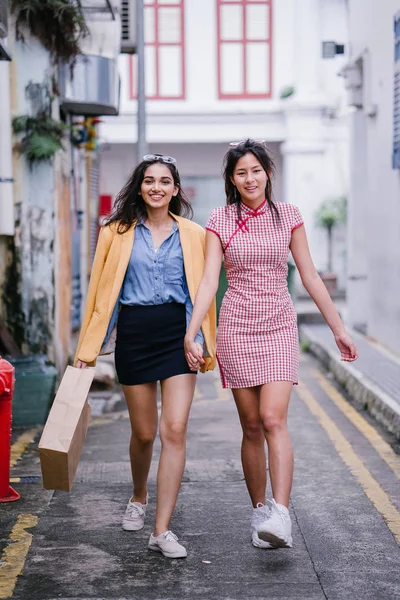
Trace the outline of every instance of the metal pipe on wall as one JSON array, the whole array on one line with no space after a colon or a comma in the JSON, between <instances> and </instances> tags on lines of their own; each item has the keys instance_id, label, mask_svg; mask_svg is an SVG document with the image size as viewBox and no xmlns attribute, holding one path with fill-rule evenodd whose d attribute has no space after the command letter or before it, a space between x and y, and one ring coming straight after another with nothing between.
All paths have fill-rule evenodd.
<instances>
[{"instance_id":1,"label":"metal pipe on wall","mask_svg":"<svg viewBox=\"0 0 400 600\"><path fill-rule=\"evenodd\" d=\"M0 98L0 235L6 235L13 236L15 232L14 217L13 186L12 163L12 139L11 116L10 81L10 66L8 61L0 61L0 87L1 91Z\"/></svg>"},{"instance_id":2,"label":"metal pipe on wall","mask_svg":"<svg viewBox=\"0 0 400 600\"><path fill-rule=\"evenodd\" d=\"M138 135L137 144L137 162L139 162L143 156L147 154L148 150L146 135L146 107L145 84L145 52L144 29L144 0L136 0L136 36L137 44L138 66L137 99L137 131Z\"/></svg>"}]
</instances>

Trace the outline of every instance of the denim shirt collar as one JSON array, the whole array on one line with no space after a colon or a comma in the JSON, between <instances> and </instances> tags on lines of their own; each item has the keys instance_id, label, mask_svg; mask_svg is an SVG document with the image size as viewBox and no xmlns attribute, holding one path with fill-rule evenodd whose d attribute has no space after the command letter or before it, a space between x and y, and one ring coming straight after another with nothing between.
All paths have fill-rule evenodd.
<instances>
[{"instance_id":1,"label":"denim shirt collar","mask_svg":"<svg viewBox=\"0 0 400 600\"><path fill-rule=\"evenodd\" d=\"M137 228L139 226L145 227L143 228L149 229L145 224L144 219L143 217L139 217L136 224ZM178 225L176 220L174 218L173 220L173 225L171 230L171 234L178 230Z\"/></svg>"}]
</instances>

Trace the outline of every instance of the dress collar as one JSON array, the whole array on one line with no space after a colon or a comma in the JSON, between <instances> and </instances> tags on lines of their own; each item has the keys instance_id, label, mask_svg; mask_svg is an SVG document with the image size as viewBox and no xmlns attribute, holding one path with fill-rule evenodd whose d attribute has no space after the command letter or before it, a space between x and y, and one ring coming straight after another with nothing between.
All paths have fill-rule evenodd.
<instances>
[{"instance_id":1,"label":"dress collar","mask_svg":"<svg viewBox=\"0 0 400 600\"><path fill-rule=\"evenodd\" d=\"M250 216L257 216L261 214L265 213L267 206L267 200L265 199L263 203L256 209L254 209L248 205L241 201L240 205L242 210L244 214L246 214Z\"/></svg>"}]
</instances>

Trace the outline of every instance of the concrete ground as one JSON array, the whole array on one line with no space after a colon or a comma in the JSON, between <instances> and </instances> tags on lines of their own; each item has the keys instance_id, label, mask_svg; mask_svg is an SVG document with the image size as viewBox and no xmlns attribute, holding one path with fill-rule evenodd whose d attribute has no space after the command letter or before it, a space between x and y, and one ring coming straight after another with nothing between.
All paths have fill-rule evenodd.
<instances>
[{"instance_id":1,"label":"concrete ground","mask_svg":"<svg viewBox=\"0 0 400 600\"><path fill-rule=\"evenodd\" d=\"M342 396L310 356L302 356L301 383L294 391L290 411L290 428L295 450L295 476L290 507L293 524L294 548L269 551L257 549L250 544L251 508L240 465L240 429L235 408L229 392L221 389L217 373L200 376L190 419L187 466L171 528L188 548L188 559L170 560L146 550L155 515L155 482L159 443L156 448L150 479L150 503L145 528L139 533L123 532L121 521L131 490L130 470L128 461L129 423L123 402L117 394L113 399L113 411L93 418L72 493L44 491L40 486L37 450L31 445L12 470L12 476L22 481L13 485L23 496L20 501L0 507L0 598L35 600L113 599L118 600L218 599L387 600L400 599L400 458L392 449L392 438L378 428L368 415L356 411ZM102 403L100 392L95 398L95 403Z\"/></svg>"}]
</instances>

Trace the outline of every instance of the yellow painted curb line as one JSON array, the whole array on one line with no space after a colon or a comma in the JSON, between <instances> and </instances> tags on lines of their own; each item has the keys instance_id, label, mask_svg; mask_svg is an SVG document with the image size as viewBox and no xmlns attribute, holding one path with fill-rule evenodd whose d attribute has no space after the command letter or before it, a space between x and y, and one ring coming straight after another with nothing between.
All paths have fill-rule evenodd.
<instances>
[{"instance_id":1,"label":"yellow painted curb line","mask_svg":"<svg viewBox=\"0 0 400 600\"><path fill-rule=\"evenodd\" d=\"M114 412L106 413L97 417L95 417L90 421L89 426L90 427L107 424L107 423L111 423L115 422L119 420L129 420L129 414L127 410L119 412Z\"/></svg>"},{"instance_id":2,"label":"yellow painted curb line","mask_svg":"<svg viewBox=\"0 0 400 600\"><path fill-rule=\"evenodd\" d=\"M14 466L30 444L32 443L37 434L41 429L40 427L36 427L28 430L21 434L11 446L10 453L10 467Z\"/></svg>"},{"instance_id":3,"label":"yellow painted curb line","mask_svg":"<svg viewBox=\"0 0 400 600\"><path fill-rule=\"evenodd\" d=\"M14 591L18 577L21 573L25 563L26 557L32 542L32 534L25 530L37 526L39 520L37 516L29 514L20 514L17 521L12 530L9 537L9 542L2 554L0 561L0 599L6 599L11 597Z\"/></svg>"},{"instance_id":4,"label":"yellow painted curb line","mask_svg":"<svg viewBox=\"0 0 400 600\"><path fill-rule=\"evenodd\" d=\"M371 444L386 463L391 469L398 479L400 479L400 458L391 447L369 423L346 401L336 388L321 374L317 371L313 371L312 375L316 378L321 387L333 402L350 421L364 436Z\"/></svg>"},{"instance_id":5,"label":"yellow painted curb line","mask_svg":"<svg viewBox=\"0 0 400 600\"><path fill-rule=\"evenodd\" d=\"M311 393L303 384L298 387L297 392L310 411L318 420L327 433L340 457L349 468L353 476L359 482L365 493L378 511L384 518L388 527L394 535L396 540L400 543L400 514L396 507L392 504L388 495L373 477L359 457L354 451L351 445L341 432L333 421L320 406Z\"/></svg>"}]
</instances>

